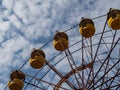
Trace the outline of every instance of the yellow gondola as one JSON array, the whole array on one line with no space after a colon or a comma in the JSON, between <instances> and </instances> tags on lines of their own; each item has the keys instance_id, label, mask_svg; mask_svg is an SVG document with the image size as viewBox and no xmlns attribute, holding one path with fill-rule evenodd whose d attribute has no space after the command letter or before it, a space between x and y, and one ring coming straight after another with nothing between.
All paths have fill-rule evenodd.
<instances>
[{"instance_id":1,"label":"yellow gondola","mask_svg":"<svg viewBox=\"0 0 120 90\"><path fill-rule=\"evenodd\" d=\"M9 82L8 85L9 89L12 90L22 90L23 86L24 86L24 82L19 79L15 78L14 80Z\"/></svg>"},{"instance_id":2,"label":"yellow gondola","mask_svg":"<svg viewBox=\"0 0 120 90\"><path fill-rule=\"evenodd\" d=\"M10 75L10 79L12 80L8 82L8 86L10 90L22 90L22 89L24 86L25 74L23 72L19 71L13 71Z\"/></svg>"},{"instance_id":3,"label":"yellow gondola","mask_svg":"<svg viewBox=\"0 0 120 90\"><path fill-rule=\"evenodd\" d=\"M62 32L57 32L59 33L55 34L53 42L53 46L56 50L61 51L63 51L67 49L68 47L68 37L66 33Z\"/></svg>"},{"instance_id":4,"label":"yellow gondola","mask_svg":"<svg viewBox=\"0 0 120 90\"><path fill-rule=\"evenodd\" d=\"M79 31L82 36L86 38L92 37L94 35L95 31L95 29L94 24L92 20L88 18L83 18L85 19L82 19L79 25Z\"/></svg>"},{"instance_id":5,"label":"yellow gondola","mask_svg":"<svg viewBox=\"0 0 120 90\"><path fill-rule=\"evenodd\" d=\"M40 69L45 63L45 53L41 50L39 49L35 49L31 54L30 60L29 61L31 66L35 69Z\"/></svg>"},{"instance_id":6,"label":"yellow gondola","mask_svg":"<svg viewBox=\"0 0 120 90\"><path fill-rule=\"evenodd\" d=\"M116 9L111 9L108 14L108 26L112 28L113 30L117 30L120 29L120 10Z\"/></svg>"}]
</instances>

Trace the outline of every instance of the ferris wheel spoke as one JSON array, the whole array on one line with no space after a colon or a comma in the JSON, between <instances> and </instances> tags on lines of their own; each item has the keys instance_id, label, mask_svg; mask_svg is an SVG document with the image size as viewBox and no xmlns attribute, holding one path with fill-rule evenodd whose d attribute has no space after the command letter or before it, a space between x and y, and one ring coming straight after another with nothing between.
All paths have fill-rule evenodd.
<instances>
[{"instance_id":1,"label":"ferris wheel spoke","mask_svg":"<svg viewBox=\"0 0 120 90\"><path fill-rule=\"evenodd\" d=\"M106 14L93 18L92 17L92 21L94 19L100 18L108 15Z\"/></svg>"},{"instance_id":2,"label":"ferris wheel spoke","mask_svg":"<svg viewBox=\"0 0 120 90\"><path fill-rule=\"evenodd\" d=\"M89 81L90 77L93 78L94 72L94 71L92 67L93 61L92 48L92 38L90 38L90 48L87 49L87 48L84 49L86 50L84 50L86 54L85 54L88 60L87 61L91 62L91 65L89 69L90 69L88 72L86 69L88 77L86 79L85 87L86 87L88 83L90 80ZM87 55L87 51L88 52L90 56ZM92 77L91 75L90 70L92 72ZM86 47L85 45L84 43L84 47ZM88 47L88 42L87 45ZM89 50L88 51L88 49L89 49ZM91 69L92 69L93 70L91 70ZM93 82L92 81L92 83L93 83Z\"/></svg>"},{"instance_id":3,"label":"ferris wheel spoke","mask_svg":"<svg viewBox=\"0 0 120 90\"><path fill-rule=\"evenodd\" d=\"M116 42L115 44L108 54L106 58L103 62L94 76L94 80L98 74L102 68L102 67L108 59L110 56L115 47L119 41L120 37ZM95 82L94 86L97 82L98 82L99 81ZM91 85L87 86L90 87L90 86ZM93 80L92 79L92 81L93 81Z\"/></svg>"},{"instance_id":4,"label":"ferris wheel spoke","mask_svg":"<svg viewBox=\"0 0 120 90\"><path fill-rule=\"evenodd\" d=\"M73 57L72 54L69 49L67 50L71 58L72 62L75 67L76 69L77 67L77 66ZM78 87L78 88L82 87L79 85L81 84L75 74L76 81L77 79ZM82 78L79 71L77 72L79 73L76 73L79 77L82 81ZM72 71L74 69L73 67Z\"/></svg>"},{"instance_id":5,"label":"ferris wheel spoke","mask_svg":"<svg viewBox=\"0 0 120 90\"><path fill-rule=\"evenodd\" d=\"M65 54L66 56L71 69L72 71L74 69L73 64L75 67L76 68L77 67L73 59L69 50L68 50L64 52L66 53ZM74 71L73 74L73 75L77 83L79 88L80 88L80 84L76 75ZM68 52L67 53L67 51L68 51Z\"/></svg>"},{"instance_id":6,"label":"ferris wheel spoke","mask_svg":"<svg viewBox=\"0 0 120 90\"><path fill-rule=\"evenodd\" d=\"M109 85L109 88L111 86L114 81L116 77L112 79ZM118 71L119 73L119 68ZM119 78L118 81L120 80Z\"/></svg>"},{"instance_id":7,"label":"ferris wheel spoke","mask_svg":"<svg viewBox=\"0 0 120 90\"><path fill-rule=\"evenodd\" d=\"M119 90L120 89L120 85L118 85L115 89L115 90Z\"/></svg>"},{"instance_id":8,"label":"ferris wheel spoke","mask_svg":"<svg viewBox=\"0 0 120 90\"><path fill-rule=\"evenodd\" d=\"M38 81L40 81L49 85L51 85L55 87L57 86L51 82L49 82L45 80L37 78L27 74L25 74L26 76L34 79ZM66 90L68 89L65 88L60 86L59 88ZM29 84L29 83L28 82L28 84Z\"/></svg>"},{"instance_id":9,"label":"ferris wheel spoke","mask_svg":"<svg viewBox=\"0 0 120 90\"><path fill-rule=\"evenodd\" d=\"M36 86L42 85L40 86L43 87L44 90L46 90L45 86L39 81L38 80ZM34 90L36 90L37 87L35 87ZM36 81L36 80L35 79L35 81ZM48 84L48 86L49 86L49 85Z\"/></svg>"},{"instance_id":10,"label":"ferris wheel spoke","mask_svg":"<svg viewBox=\"0 0 120 90\"><path fill-rule=\"evenodd\" d=\"M105 77L105 75L111 71L118 63L119 65L120 60L120 58L113 66L106 71L107 72L102 75L104 76L100 76L102 77L96 81L95 84L97 84L101 79ZM95 85L92 85L90 89L94 86ZM100 86L99 84L99 88L102 84L103 86L103 82ZM119 73L119 70L118 71ZM97 87L98 87L98 86L97 85Z\"/></svg>"},{"instance_id":11,"label":"ferris wheel spoke","mask_svg":"<svg viewBox=\"0 0 120 90\"><path fill-rule=\"evenodd\" d=\"M103 78L102 76L102 80L101 83L103 83L106 78L106 75L108 75L107 72L109 68L109 60L111 59L108 58L105 68L106 69L102 72L106 74ZM102 84L100 88L101 90L102 88Z\"/></svg>"},{"instance_id":12,"label":"ferris wheel spoke","mask_svg":"<svg viewBox=\"0 0 120 90\"><path fill-rule=\"evenodd\" d=\"M120 84L115 84L117 85L113 85L106 88L100 90L108 90L113 88L114 90L120 89ZM116 86L116 89L115 88Z\"/></svg>"},{"instance_id":13,"label":"ferris wheel spoke","mask_svg":"<svg viewBox=\"0 0 120 90\"><path fill-rule=\"evenodd\" d=\"M113 85L109 87L102 89L99 90L112 90L110 89L114 90L117 90L120 89L120 84L116 84L118 85ZM115 88L116 86L116 89ZM112 88L113 88L114 89L112 89Z\"/></svg>"},{"instance_id":14,"label":"ferris wheel spoke","mask_svg":"<svg viewBox=\"0 0 120 90\"><path fill-rule=\"evenodd\" d=\"M88 84L88 82L91 82L90 85L94 84L94 75L95 73L94 72L93 66L91 66L90 70L88 75L88 77L86 82L86 86L85 87L87 87ZM87 50L89 53L91 58L91 61L93 63L93 51L92 51L93 50L92 47L93 45L92 45L92 38L90 38L90 51L89 50ZM98 56L96 56L98 60L100 60ZM93 80L92 83L90 79L92 79ZM91 77L91 78L90 78ZM97 77L96 77L97 78Z\"/></svg>"},{"instance_id":15,"label":"ferris wheel spoke","mask_svg":"<svg viewBox=\"0 0 120 90\"><path fill-rule=\"evenodd\" d=\"M28 84L25 86L24 90L28 87L29 83L31 83L32 82L34 78L30 79ZM36 77L40 72L41 70L42 72L43 67L36 73L35 74L33 77Z\"/></svg>"},{"instance_id":16,"label":"ferris wheel spoke","mask_svg":"<svg viewBox=\"0 0 120 90\"><path fill-rule=\"evenodd\" d=\"M84 47L83 49L84 45L83 47L84 42L83 41L84 41L82 36L82 66L84 65L84 49L83 51ZM82 87L84 87L84 70L82 70Z\"/></svg>"},{"instance_id":17,"label":"ferris wheel spoke","mask_svg":"<svg viewBox=\"0 0 120 90\"><path fill-rule=\"evenodd\" d=\"M60 78L63 78L63 76L58 70L54 68L54 66L47 61L46 60L46 64L57 74ZM66 79L66 82L71 88L76 89L72 83Z\"/></svg>"},{"instance_id":18,"label":"ferris wheel spoke","mask_svg":"<svg viewBox=\"0 0 120 90\"><path fill-rule=\"evenodd\" d=\"M83 42L85 56L88 58L85 59L85 63L86 61L91 62L93 59L92 48L92 44L89 45L88 42L86 46ZM90 41L90 43L91 43L91 42ZM88 48L88 46L89 46L89 47Z\"/></svg>"},{"instance_id":19,"label":"ferris wheel spoke","mask_svg":"<svg viewBox=\"0 0 120 90\"><path fill-rule=\"evenodd\" d=\"M109 67L109 62L110 58L107 59L109 60L107 60L105 68L104 73L106 73ZM113 36L112 42L113 44L114 43L115 39L115 36L117 31L116 30ZM113 47L113 45L112 43L110 49L110 50L109 49L107 45L105 44L106 47L110 52L111 48ZM102 82L100 83L103 83L105 79L105 75L102 79ZM101 90L102 88L102 84L100 88ZM105 42L103 38L104 44Z\"/></svg>"},{"instance_id":20,"label":"ferris wheel spoke","mask_svg":"<svg viewBox=\"0 0 120 90\"><path fill-rule=\"evenodd\" d=\"M77 71L82 71L83 69L90 68L90 67L92 63L89 63L83 66L80 66L67 73L58 83L57 85L58 87L61 86L62 83L65 82L66 78L67 79L75 73L79 72Z\"/></svg>"},{"instance_id":21,"label":"ferris wheel spoke","mask_svg":"<svg viewBox=\"0 0 120 90\"><path fill-rule=\"evenodd\" d=\"M97 75L101 69L104 64L105 64L106 60L109 60L107 59L111 56L110 55L119 41L120 39L120 37L116 42L114 46L112 47L107 56L103 63L101 65L95 76L97 76Z\"/></svg>"},{"instance_id":22,"label":"ferris wheel spoke","mask_svg":"<svg viewBox=\"0 0 120 90\"><path fill-rule=\"evenodd\" d=\"M28 82L24 81L25 83L33 86L42 90L46 90L45 89L41 87L34 84L32 84ZM25 90L25 89L24 88L24 90Z\"/></svg>"},{"instance_id":23,"label":"ferris wheel spoke","mask_svg":"<svg viewBox=\"0 0 120 90\"><path fill-rule=\"evenodd\" d=\"M109 77L111 78L102 83L98 85L96 85L96 87L93 88L96 89L100 87L101 85L105 84L111 80L112 80L119 76L120 74L119 70L120 71L119 69L113 77ZM108 87L110 87L109 85ZM115 88L115 90L116 90L116 89Z\"/></svg>"},{"instance_id":24,"label":"ferris wheel spoke","mask_svg":"<svg viewBox=\"0 0 120 90\"><path fill-rule=\"evenodd\" d=\"M36 83L37 87L39 84L43 87L44 90L48 89L44 87L46 86L42 86L44 85L39 81L37 85ZM36 90L36 87L33 89ZM48 86L49 86L49 85L48 84Z\"/></svg>"},{"instance_id":25,"label":"ferris wheel spoke","mask_svg":"<svg viewBox=\"0 0 120 90\"><path fill-rule=\"evenodd\" d=\"M117 31L118 30L116 30L113 36L113 38L112 42L111 47L112 48L114 44L115 38Z\"/></svg>"},{"instance_id":26,"label":"ferris wheel spoke","mask_svg":"<svg viewBox=\"0 0 120 90\"><path fill-rule=\"evenodd\" d=\"M92 38L90 38L91 50L90 48L91 52L91 60L93 63L93 49L92 42ZM92 78L90 79L93 79L92 85L93 83L94 85L94 72L93 65L91 69L92 74ZM94 86L92 87L94 88ZM93 90L94 90L95 89L93 89Z\"/></svg>"},{"instance_id":27,"label":"ferris wheel spoke","mask_svg":"<svg viewBox=\"0 0 120 90\"><path fill-rule=\"evenodd\" d=\"M94 63L96 59L97 55L100 45L101 41L103 37L104 31L105 33L105 28L107 23L107 19L106 19L103 29L99 42L94 56L93 59L93 65L94 67ZM89 73L89 77L91 75L92 69L91 69ZM94 80L96 76L94 74L94 79L93 77L92 82L94 82ZM89 89L90 84L88 87ZM89 79L88 77L88 79L87 82ZM93 84L93 85L94 85L95 84Z\"/></svg>"},{"instance_id":28,"label":"ferris wheel spoke","mask_svg":"<svg viewBox=\"0 0 120 90\"><path fill-rule=\"evenodd\" d=\"M93 63L95 61L99 48L104 34L106 25L107 23L107 19L106 19L103 29L99 42L94 56Z\"/></svg>"}]
</instances>

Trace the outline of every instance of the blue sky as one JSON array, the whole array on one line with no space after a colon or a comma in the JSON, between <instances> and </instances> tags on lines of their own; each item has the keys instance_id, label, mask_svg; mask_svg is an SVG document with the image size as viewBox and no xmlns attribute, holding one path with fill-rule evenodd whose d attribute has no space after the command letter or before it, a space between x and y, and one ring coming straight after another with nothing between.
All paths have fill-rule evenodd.
<instances>
[{"instance_id":1,"label":"blue sky","mask_svg":"<svg viewBox=\"0 0 120 90\"><path fill-rule=\"evenodd\" d=\"M11 71L19 68L30 56L30 54L33 48L39 48L43 46L46 42L53 38L54 34L57 30L64 31L72 26L77 25L80 21L81 17L86 17L93 18L102 15L106 14L110 8L115 8L120 9L120 0L70 0L20 0L0 0L0 53L1 51L0 58L1 58L0 63L0 90L4 90L3 89L6 85L9 79L9 75ZM57 51L53 49L52 44L51 42L47 47L43 48L46 54L46 59L51 59L55 54L56 56ZM76 41L73 40L79 40L77 36L80 33L76 32L68 33L72 38L71 39L71 43ZM95 21L98 28L102 28L100 27L105 23L102 21L106 18L102 18ZM30 70L31 69L28 63L24 67L23 71L32 73L33 74ZM62 66L66 66L65 62L60 64ZM72 30L78 30L78 27ZM61 70L59 65L57 68ZM59 58L65 55L61 55ZM35 70L32 71L36 72ZM98 23L101 22L101 24Z\"/></svg>"}]
</instances>

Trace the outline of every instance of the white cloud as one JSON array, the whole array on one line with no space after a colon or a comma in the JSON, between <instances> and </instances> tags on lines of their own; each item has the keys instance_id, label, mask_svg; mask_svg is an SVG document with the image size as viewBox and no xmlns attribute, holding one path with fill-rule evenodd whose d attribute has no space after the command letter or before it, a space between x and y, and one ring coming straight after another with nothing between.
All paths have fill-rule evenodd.
<instances>
[{"instance_id":1,"label":"white cloud","mask_svg":"<svg viewBox=\"0 0 120 90\"><path fill-rule=\"evenodd\" d=\"M17 17L13 14L14 15L9 16L9 19L14 26L18 29L20 29L22 26L20 22Z\"/></svg>"},{"instance_id":2,"label":"white cloud","mask_svg":"<svg viewBox=\"0 0 120 90\"><path fill-rule=\"evenodd\" d=\"M1 22L0 25L0 41L1 43L4 39L5 33L9 30L10 26L10 22Z\"/></svg>"},{"instance_id":3,"label":"white cloud","mask_svg":"<svg viewBox=\"0 0 120 90\"><path fill-rule=\"evenodd\" d=\"M10 23L11 22L1 22L0 25L0 31L3 31L4 32L9 29Z\"/></svg>"},{"instance_id":4,"label":"white cloud","mask_svg":"<svg viewBox=\"0 0 120 90\"><path fill-rule=\"evenodd\" d=\"M13 8L14 2L16 0L11 0L11 2L8 1L10 0L3 0L2 3L3 7L4 5L10 12Z\"/></svg>"},{"instance_id":5,"label":"white cloud","mask_svg":"<svg viewBox=\"0 0 120 90\"><path fill-rule=\"evenodd\" d=\"M0 82L0 87L3 88L5 87L5 85L1 83Z\"/></svg>"}]
</instances>

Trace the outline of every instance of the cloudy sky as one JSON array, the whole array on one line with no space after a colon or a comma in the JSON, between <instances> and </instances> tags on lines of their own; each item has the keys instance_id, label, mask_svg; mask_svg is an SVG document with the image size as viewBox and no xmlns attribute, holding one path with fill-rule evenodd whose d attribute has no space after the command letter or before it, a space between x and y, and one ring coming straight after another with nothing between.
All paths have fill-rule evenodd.
<instances>
[{"instance_id":1,"label":"cloudy sky","mask_svg":"<svg viewBox=\"0 0 120 90\"><path fill-rule=\"evenodd\" d=\"M93 18L102 15L106 14L110 8L115 8L120 9L120 0L0 0L0 53L1 51L0 58L0 90L4 89L9 79L9 75L11 71L19 68L30 56L30 54L33 48L38 48L42 47L45 43L53 38L55 32L58 31L64 31L77 24L80 22L81 17L86 17ZM49 59L53 57L56 53L57 52L53 49L51 42L49 46L44 48L46 55L47 59ZM71 35L73 41L78 38L73 35L79 35L78 31L77 33L78 27L74 28L76 29L72 29L76 32L70 33L68 32L69 35ZM29 73L30 67L28 64L24 67L23 71L28 70ZM103 21L99 19L95 21L97 22L101 22ZM64 66L66 64L60 63ZM53 52L49 51L53 50ZM100 25L97 26L100 27Z\"/></svg>"}]
</instances>

